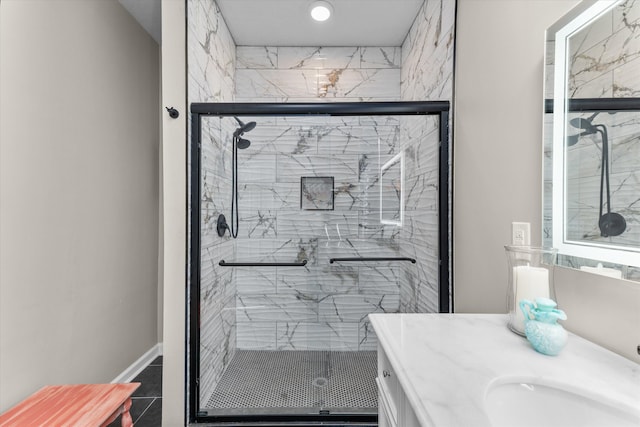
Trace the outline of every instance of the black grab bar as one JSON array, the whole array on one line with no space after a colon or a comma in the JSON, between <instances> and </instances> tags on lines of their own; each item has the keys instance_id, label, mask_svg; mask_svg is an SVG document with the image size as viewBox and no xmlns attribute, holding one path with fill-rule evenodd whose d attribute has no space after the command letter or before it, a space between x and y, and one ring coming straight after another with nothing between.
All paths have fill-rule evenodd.
<instances>
[{"instance_id":1,"label":"black grab bar","mask_svg":"<svg viewBox=\"0 0 640 427\"><path fill-rule=\"evenodd\" d=\"M409 261L415 264L416 262L415 258L403 257L387 257L389 258L381 257L356 257L352 258L331 258L328 262L332 264L335 262L357 262L378 261Z\"/></svg>"},{"instance_id":2,"label":"black grab bar","mask_svg":"<svg viewBox=\"0 0 640 427\"><path fill-rule=\"evenodd\" d=\"M269 267L288 266L305 266L307 263L307 259L300 262L248 262L228 262L221 260L218 265L225 267L252 267L265 266Z\"/></svg>"}]
</instances>

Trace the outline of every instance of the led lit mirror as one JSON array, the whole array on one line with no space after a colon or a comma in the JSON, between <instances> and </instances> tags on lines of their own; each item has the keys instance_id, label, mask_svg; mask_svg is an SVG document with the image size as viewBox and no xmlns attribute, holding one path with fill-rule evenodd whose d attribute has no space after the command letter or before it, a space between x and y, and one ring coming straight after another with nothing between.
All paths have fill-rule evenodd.
<instances>
[{"instance_id":1,"label":"led lit mirror","mask_svg":"<svg viewBox=\"0 0 640 427\"><path fill-rule=\"evenodd\" d=\"M383 165L380 172L380 223L389 225L402 226L403 222L404 212L404 157L403 152L400 152Z\"/></svg>"},{"instance_id":2,"label":"led lit mirror","mask_svg":"<svg viewBox=\"0 0 640 427\"><path fill-rule=\"evenodd\" d=\"M619 272L625 278L640 280L640 260L640 2L636 0L584 1L547 30L545 86L544 242L559 249L559 263L588 270L600 263Z\"/></svg>"}]
</instances>

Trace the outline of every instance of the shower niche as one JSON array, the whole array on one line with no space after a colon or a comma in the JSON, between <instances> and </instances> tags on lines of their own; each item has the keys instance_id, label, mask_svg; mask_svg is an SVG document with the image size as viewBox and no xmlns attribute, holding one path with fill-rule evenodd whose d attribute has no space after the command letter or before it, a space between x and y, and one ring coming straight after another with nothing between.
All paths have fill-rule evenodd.
<instances>
[{"instance_id":1,"label":"shower niche","mask_svg":"<svg viewBox=\"0 0 640 427\"><path fill-rule=\"evenodd\" d=\"M366 316L372 313L421 312L449 312L448 116L449 102L314 103L265 104L237 103L191 104L192 124L190 197L191 205L189 316L189 408L194 420L206 422L298 421L374 422L377 416L376 361L377 341ZM219 220L224 215L229 229L219 235Z\"/></svg>"}]
</instances>

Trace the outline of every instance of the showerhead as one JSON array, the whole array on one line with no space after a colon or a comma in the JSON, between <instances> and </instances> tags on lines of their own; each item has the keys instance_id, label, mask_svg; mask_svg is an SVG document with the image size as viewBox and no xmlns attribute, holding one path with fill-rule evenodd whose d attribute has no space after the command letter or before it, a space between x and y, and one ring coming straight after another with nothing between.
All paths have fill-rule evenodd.
<instances>
[{"instance_id":1,"label":"showerhead","mask_svg":"<svg viewBox=\"0 0 640 427\"><path fill-rule=\"evenodd\" d=\"M602 215L599 220L599 227L601 232L601 236L606 237L612 237L617 236L623 233L626 229L626 222L623 216L618 213L613 212L609 212Z\"/></svg>"},{"instance_id":2,"label":"showerhead","mask_svg":"<svg viewBox=\"0 0 640 427\"><path fill-rule=\"evenodd\" d=\"M251 143L249 140L238 137L237 142L237 148L240 149L245 149L249 147Z\"/></svg>"},{"instance_id":3,"label":"showerhead","mask_svg":"<svg viewBox=\"0 0 640 427\"><path fill-rule=\"evenodd\" d=\"M575 118L570 120L570 125L577 129L581 129L583 131L581 133L567 136L566 143L569 146L573 146L578 142L580 137L597 133L598 131L597 127L591 123L592 119L599 113L597 113L586 119L582 118Z\"/></svg>"},{"instance_id":4,"label":"showerhead","mask_svg":"<svg viewBox=\"0 0 640 427\"><path fill-rule=\"evenodd\" d=\"M255 128L256 126L256 122L243 123L243 122L236 117L234 117L237 122L238 122L239 126L239 128L234 132L234 136L238 137L243 135L245 132L249 132Z\"/></svg>"}]
</instances>

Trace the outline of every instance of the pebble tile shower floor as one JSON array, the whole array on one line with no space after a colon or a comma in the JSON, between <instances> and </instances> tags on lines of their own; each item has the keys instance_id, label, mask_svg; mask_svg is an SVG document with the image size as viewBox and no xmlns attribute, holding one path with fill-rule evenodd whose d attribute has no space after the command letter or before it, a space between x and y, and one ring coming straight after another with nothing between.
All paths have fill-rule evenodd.
<instances>
[{"instance_id":1,"label":"pebble tile shower floor","mask_svg":"<svg viewBox=\"0 0 640 427\"><path fill-rule=\"evenodd\" d=\"M302 408L306 412L325 410L332 412L357 412L372 413L377 411L377 393L375 381L377 370L377 356L375 351L343 352L319 351L258 351L238 350L224 373L206 406L209 414L236 413L242 412L246 414L266 412L274 413L273 409L278 409L285 414L292 410L298 414Z\"/></svg>"}]
</instances>

